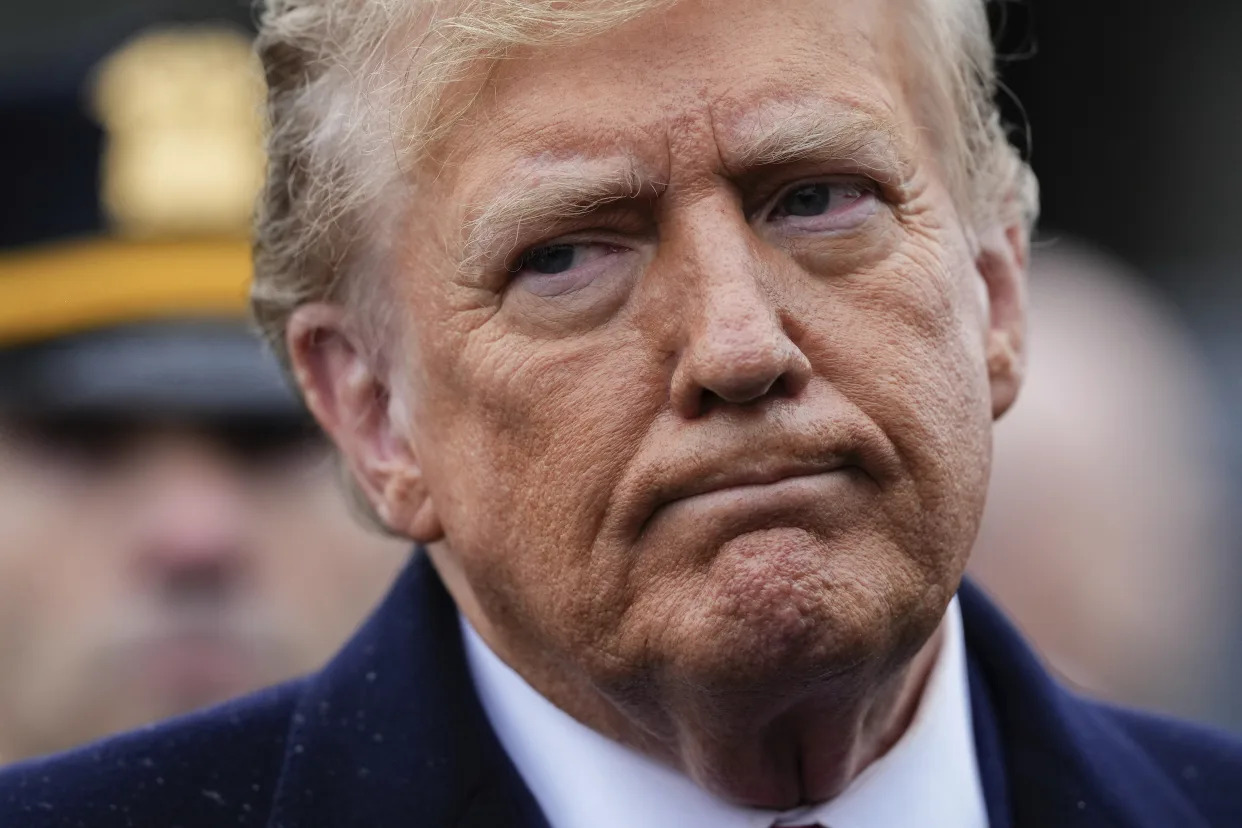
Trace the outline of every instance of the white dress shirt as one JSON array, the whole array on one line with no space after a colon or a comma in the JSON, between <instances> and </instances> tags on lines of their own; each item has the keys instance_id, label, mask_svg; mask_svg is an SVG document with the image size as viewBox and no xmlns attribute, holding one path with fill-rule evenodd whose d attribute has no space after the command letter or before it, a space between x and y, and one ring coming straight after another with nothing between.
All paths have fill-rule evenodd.
<instances>
[{"instance_id":1,"label":"white dress shirt","mask_svg":"<svg viewBox=\"0 0 1242 828\"><path fill-rule=\"evenodd\" d=\"M870 766L836 799L818 806L780 812L738 807L709 794L681 773L591 730L546 700L494 654L463 617L461 623L468 662L482 705L501 743L553 828L766 828L776 825L820 825L826 828L987 828L986 810L974 749L960 609L955 598L945 615L943 644L910 727L887 754Z\"/></svg>"}]
</instances>

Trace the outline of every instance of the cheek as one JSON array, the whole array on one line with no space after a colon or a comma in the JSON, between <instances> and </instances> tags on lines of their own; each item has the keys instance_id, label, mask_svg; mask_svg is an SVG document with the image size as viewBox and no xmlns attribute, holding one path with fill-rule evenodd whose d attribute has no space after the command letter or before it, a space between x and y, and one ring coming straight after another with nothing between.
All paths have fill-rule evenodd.
<instances>
[{"instance_id":1,"label":"cheek","mask_svg":"<svg viewBox=\"0 0 1242 828\"><path fill-rule=\"evenodd\" d=\"M814 361L844 395L876 423L895 447L906 473L908 492L893 505L908 514L894 517L893 524L925 540L942 539L928 554L962 556L973 540L985 490L991 443L990 398L977 303L972 286L973 265L963 250L948 246L909 244L869 271L861 272L833 286L831 296L818 303Z\"/></svg>"},{"instance_id":2,"label":"cheek","mask_svg":"<svg viewBox=\"0 0 1242 828\"><path fill-rule=\"evenodd\" d=\"M439 515L475 588L493 590L498 602L522 601L530 607L586 594L585 583L598 575L592 553L612 494L666 396L666 378L656 375L658 367L631 326L616 325L573 340L545 341L510 333L492 338L480 329L426 383L438 389L416 415L419 444L431 447L425 458L426 472ZM545 619L555 616L545 608L538 615Z\"/></svg>"}]
</instances>

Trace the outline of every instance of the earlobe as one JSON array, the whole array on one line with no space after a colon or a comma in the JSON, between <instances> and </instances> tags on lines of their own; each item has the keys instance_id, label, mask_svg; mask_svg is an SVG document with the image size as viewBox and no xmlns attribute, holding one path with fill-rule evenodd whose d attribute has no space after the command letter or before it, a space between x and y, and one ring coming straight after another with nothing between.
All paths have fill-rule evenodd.
<instances>
[{"instance_id":1,"label":"earlobe","mask_svg":"<svg viewBox=\"0 0 1242 828\"><path fill-rule=\"evenodd\" d=\"M333 440L363 495L387 529L427 544L443 535L422 472L409 437L404 409L396 403L384 377L368 357L368 352L351 326L344 307L322 303L302 305L291 316L287 330L287 341L294 373L311 413Z\"/></svg>"},{"instance_id":2,"label":"earlobe","mask_svg":"<svg viewBox=\"0 0 1242 828\"><path fill-rule=\"evenodd\" d=\"M987 304L986 359L992 398L992 412L994 419L1003 416L1015 402L1025 373L1026 341L1026 279L1029 245L1028 234L1024 227L1016 224L1007 227L997 226L979 238L980 247L975 264L986 289Z\"/></svg>"},{"instance_id":3,"label":"earlobe","mask_svg":"<svg viewBox=\"0 0 1242 828\"><path fill-rule=\"evenodd\" d=\"M384 493L377 511L386 526L396 529L406 536L422 544L429 544L441 539L444 533L423 476L417 465L400 469L390 469L384 484Z\"/></svg>"}]
</instances>

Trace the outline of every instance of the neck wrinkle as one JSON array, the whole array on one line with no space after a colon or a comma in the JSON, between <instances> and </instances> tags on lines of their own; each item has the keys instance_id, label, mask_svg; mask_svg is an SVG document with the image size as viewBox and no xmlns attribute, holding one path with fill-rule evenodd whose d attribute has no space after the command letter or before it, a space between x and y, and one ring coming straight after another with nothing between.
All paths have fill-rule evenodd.
<instances>
[{"instance_id":1,"label":"neck wrinkle","mask_svg":"<svg viewBox=\"0 0 1242 828\"><path fill-rule=\"evenodd\" d=\"M702 788L732 803L756 808L782 810L823 803L834 798L897 743L913 721L943 640L943 623L905 666L888 676L838 676L842 692L827 690L780 705L746 703L728 704L692 691L673 701L647 693L610 694L545 656L518 660L498 642L493 628L484 618L480 625L460 603L464 615L490 649L545 699L588 728L688 776Z\"/></svg>"}]
</instances>

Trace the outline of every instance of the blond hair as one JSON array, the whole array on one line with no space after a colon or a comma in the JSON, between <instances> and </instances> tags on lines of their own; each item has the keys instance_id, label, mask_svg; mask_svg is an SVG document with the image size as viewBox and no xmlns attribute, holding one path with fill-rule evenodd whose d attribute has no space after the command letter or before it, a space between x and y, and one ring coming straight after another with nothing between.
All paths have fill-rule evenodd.
<instances>
[{"instance_id":1,"label":"blond hair","mask_svg":"<svg viewBox=\"0 0 1242 828\"><path fill-rule=\"evenodd\" d=\"M269 170L257 227L253 313L275 352L287 362L285 331L291 312L308 301L356 301L360 273L381 268L390 254L384 223L401 214L402 199L411 197L404 172L432 142L443 136L468 109L470 98L444 94L482 62L498 60L514 47L554 45L604 32L674 0L269 0L257 43L269 86ZM994 100L998 82L983 0L919 0L926 13L914 31L929 52L937 107L950 113L939 139L950 156L946 168L961 209L975 227L997 222L1034 221L1037 201L1033 174L1008 141Z\"/></svg>"}]
</instances>

